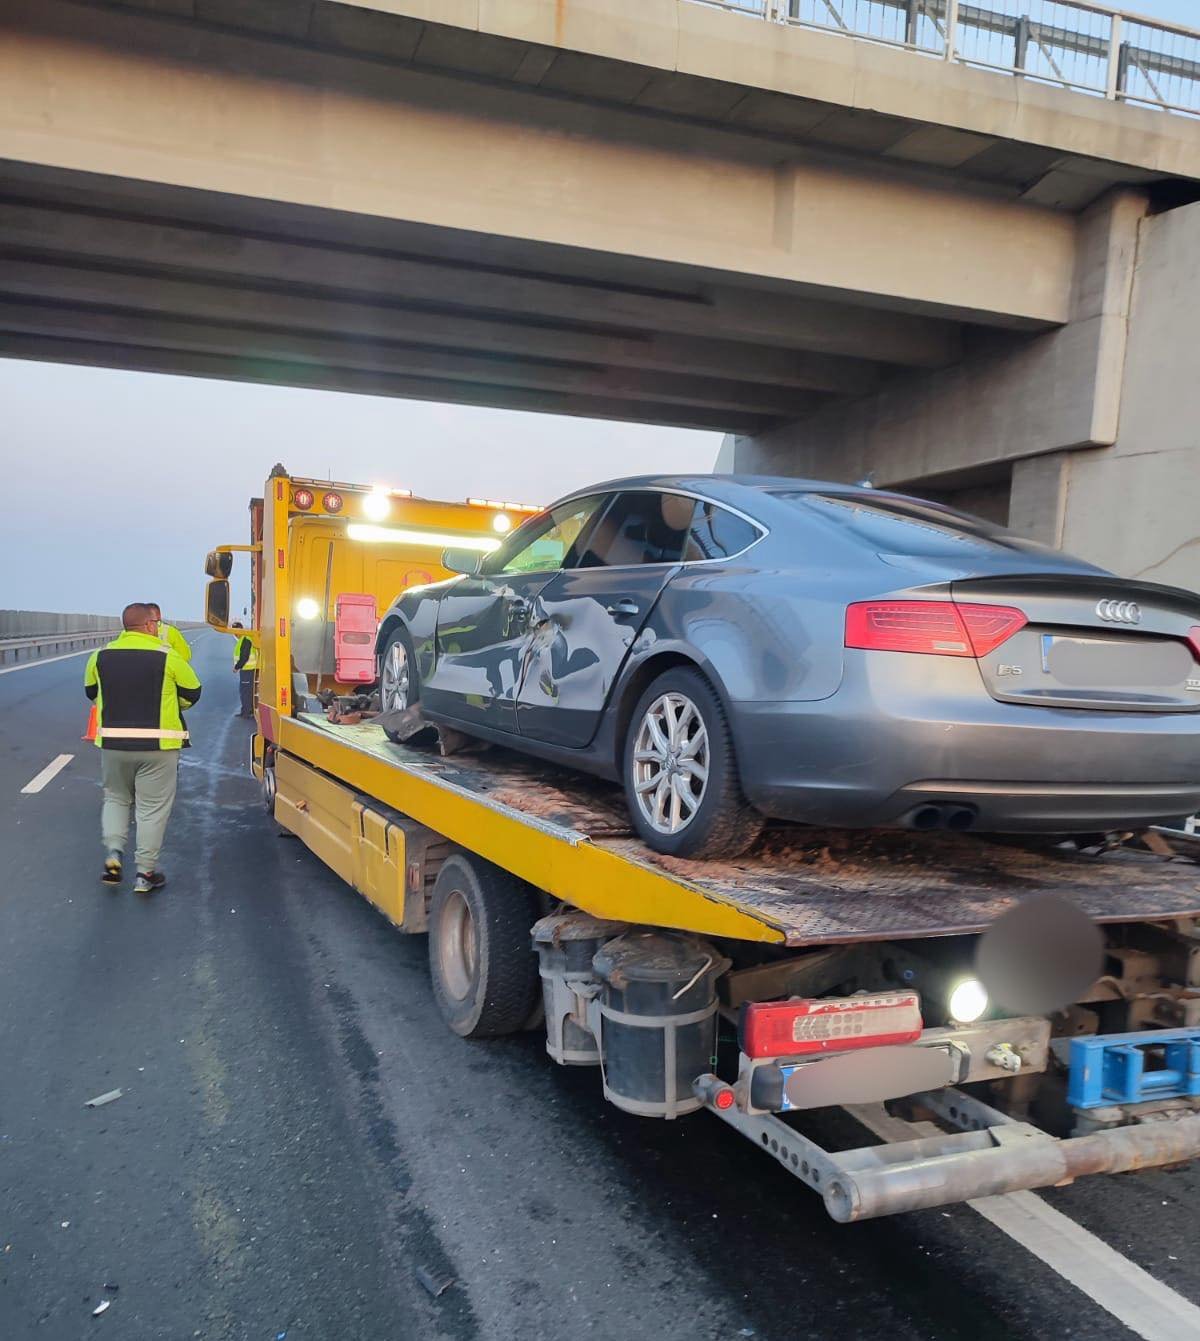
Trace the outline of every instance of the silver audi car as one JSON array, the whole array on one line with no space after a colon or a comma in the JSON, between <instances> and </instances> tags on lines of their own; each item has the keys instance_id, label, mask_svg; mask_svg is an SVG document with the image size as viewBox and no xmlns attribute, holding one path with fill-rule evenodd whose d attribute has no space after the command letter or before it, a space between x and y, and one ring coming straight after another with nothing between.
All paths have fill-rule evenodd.
<instances>
[{"instance_id":1,"label":"silver audi car","mask_svg":"<svg viewBox=\"0 0 1200 1341\"><path fill-rule=\"evenodd\" d=\"M637 832L658 852L699 858L744 852L769 818L823 825L1078 834L1144 826L1200 808L1200 596L1185 590L1125 579L949 508L898 494L812 481L734 476L682 476L623 479L575 493L520 526L493 553L447 550L444 564L459 576L401 594L380 622L378 649L383 707L394 712L419 702L424 716L470 734L622 783Z\"/></svg>"}]
</instances>

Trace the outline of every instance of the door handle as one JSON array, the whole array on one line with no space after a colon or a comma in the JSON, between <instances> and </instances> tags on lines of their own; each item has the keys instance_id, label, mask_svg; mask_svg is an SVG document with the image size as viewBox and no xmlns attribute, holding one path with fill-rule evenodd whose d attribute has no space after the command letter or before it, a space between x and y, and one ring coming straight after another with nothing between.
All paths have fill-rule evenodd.
<instances>
[{"instance_id":1,"label":"door handle","mask_svg":"<svg viewBox=\"0 0 1200 1341\"><path fill-rule=\"evenodd\" d=\"M640 607L637 602L630 598L621 598L606 607L606 613L617 618L624 617L634 617L640 614Z\"/></svg>"}]
</instances>

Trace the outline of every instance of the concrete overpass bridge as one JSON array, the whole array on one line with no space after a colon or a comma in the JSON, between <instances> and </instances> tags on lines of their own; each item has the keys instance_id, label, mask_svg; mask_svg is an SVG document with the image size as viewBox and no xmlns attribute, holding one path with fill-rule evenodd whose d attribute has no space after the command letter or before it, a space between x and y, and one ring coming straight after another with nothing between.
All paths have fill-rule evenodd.
<instances>
[{"instance_id":1,"label":"concrete overpass bridge","mask_svg":"<svg viewBox=\"0 0 1200 1341\"><path fill-rule=\"evenodd\" d=\"M0 354L727 430L730 465L902 484L955 499L1130 572L1200 584L1200 454L1192 314L1200 284L1200 166L1200 37L1081 2L913 0L744 0L727 5L667 0L0 0Z\"/></svg>"}]
</instances>

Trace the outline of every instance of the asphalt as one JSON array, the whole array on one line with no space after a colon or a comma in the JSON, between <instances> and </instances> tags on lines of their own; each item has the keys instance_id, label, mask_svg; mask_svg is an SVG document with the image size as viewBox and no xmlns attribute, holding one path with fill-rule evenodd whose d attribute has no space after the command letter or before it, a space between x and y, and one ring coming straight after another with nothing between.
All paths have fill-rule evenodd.
<instances>
[{"instance_id":1,"label":"asphalt","mask_svg":"<svg viewBox=\"0 0 1200 1341\"><path fill-rule=\"evenodd\" d=\"M164 858L170 886L150 902L100 885L98 753L83 742L82 656L0 677L0 1339L95 1337L351 1341L538 1338L887 1338L983 1341L1052 1337L1114 1340L1135 1334L965 1206L842 1228L770 1159L704 1113L671 1124L626 1116L604 1104L594 1072L554 1068L535 1034L485 1043L462 1042L441 1025L429 989L424 938L403 938L264 813L245 767L251 725L238 720L228 641L205 631L196 641L196 664L205 683ZM1085 1182L1046 1198L1187 1298L1200 1304L1200 1263L1194 1250L1199 1173L1194 1168ZM19 790L60 752L73 762L36 796ZM123 1097L96 1110L87 1099L119 1087Z\"/></svg>"}]
</instances>

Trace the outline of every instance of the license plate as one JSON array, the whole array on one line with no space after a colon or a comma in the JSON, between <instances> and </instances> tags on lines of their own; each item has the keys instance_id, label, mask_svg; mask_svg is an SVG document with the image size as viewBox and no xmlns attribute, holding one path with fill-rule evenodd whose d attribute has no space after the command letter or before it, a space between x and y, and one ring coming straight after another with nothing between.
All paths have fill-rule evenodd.
<instances>
[{"instance_id":1,"label":"license plate","mask_svg":"<svg viewBox=\"0 0 1200 1341\"><path fill-rule=\"evenodd\" d=\"M1188 649L1176 641L1163 639L1112 640L1056 635L1042 635L1042 669L1064 686L1094 689L1143 689L1154 687L1180 689L1187 681L1195 663Z\"/></svg>"}]
</instances>

